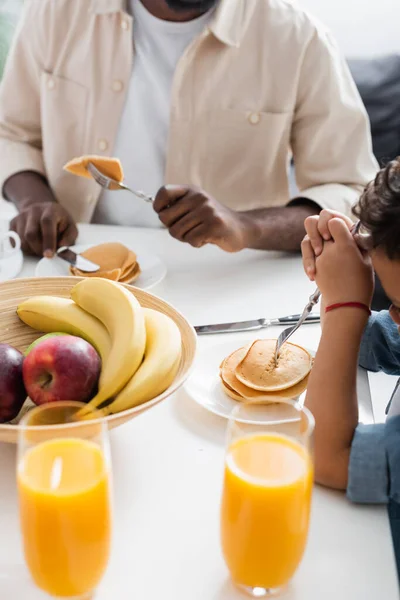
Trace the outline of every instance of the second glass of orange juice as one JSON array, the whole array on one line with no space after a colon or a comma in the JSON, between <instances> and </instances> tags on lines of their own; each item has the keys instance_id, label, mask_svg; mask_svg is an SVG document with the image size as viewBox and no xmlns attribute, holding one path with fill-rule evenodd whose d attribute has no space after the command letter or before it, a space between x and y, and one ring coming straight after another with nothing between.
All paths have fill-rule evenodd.
<instances>
[{"instance_id":1,"label":"second glass of orange juice","mask_svg":"<svg viewBox=\"0 0 400 600\"><path fill-rule=\"evenodd\" d=\"M257 598L268 597L278 594L290 581L301 561L306 545L308 530L313 480L313 468L311 444L314 421L310 412L293 402L266 404L249 402L235 408L230 419L221 511L221 538L224 557L234 583L250 596Z\"/></svg>"},{"instance_id":2,"label":"second glass of orange juice","mask_svg":"<svg viewBox=\"0 0 400 600\"><path fill-rule=\"evenodd\" d=\"M17 473L21 526L26 563L37 586L52 597L79 600L88 600L92 598L107 566L110 551L111 523L110 462L107 426L100 421L71 422L74 413L82 407L81 403L55 403L31 410L21 424Z\"/></svg>"}]
</instances>

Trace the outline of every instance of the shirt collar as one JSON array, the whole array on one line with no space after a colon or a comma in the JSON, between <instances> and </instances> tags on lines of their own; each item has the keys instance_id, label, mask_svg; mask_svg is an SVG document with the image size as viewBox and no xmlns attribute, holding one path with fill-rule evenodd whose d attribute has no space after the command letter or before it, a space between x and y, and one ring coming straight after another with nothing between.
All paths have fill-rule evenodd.
<instances>
[{"instance_id":1,"label":"shirt collar","mask_svg":"<svg viewBox=\"0 0 400 600\"><path fill-rule=\"evenodd\" d=\"M253 10L256 0L220 0L216 10L214 18L210 25L210 31L224 44L238 48L247 24L248 17ZM127 10L127 0L92 0L93 11L97 14L106 14L123 11Z\"/></svg>"},{"instance_id":2,"label":"shirt collar","mask_svg":"<svg viewBox=\"0 0 400 600\"><path fill-rule=\"evenodd\" d=\"M216 10L215 16L210 26L212 33L223 43L229 46L239 47L242 38L246 29L249 15L253 12L255 4L258 0L220 0Z\"/></svg>"},{"instance_id":3,"label":"shirt collar","mask_svg":"<svg viewBox=\"0 0 400 600\"><path fill-rule=\"evenodd\" d=\"M107 14L126 10L127 6L127 0L92 0L92 9L95 14Z\"/></svg>"}]
</instances>

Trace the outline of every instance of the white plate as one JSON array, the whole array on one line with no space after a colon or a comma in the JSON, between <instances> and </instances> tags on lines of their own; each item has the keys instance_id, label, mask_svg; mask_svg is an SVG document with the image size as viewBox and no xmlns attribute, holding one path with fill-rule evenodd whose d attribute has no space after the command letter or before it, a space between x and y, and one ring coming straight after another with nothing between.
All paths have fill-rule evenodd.
<instances>
[{"instance_id":1,"label":"white plate","mask_svg":"<svg viewBox=\"0 0 400 600\"><path fill-rule=\"evenodd\" d=\"M198 353L194 372L184 386L186 393L197 403L216 415L229 419L232 410L238 405L238 402L229 397L223 390L219 373L219 368L222 361L229 355L237 349L254 341L257 338L253 336L247 339L234 339L218 343L213 346L208 346ZM308 350L312 356L316 354L312 351ZM300 402L304 396L301 394Z\"/></svg>"},{"instance_id":2,"label":"white plate","mask_svg":"<svg viewBox=\"0 0 400 600\"><path fill-rule=\"evenodd\" d=\"M164 279L167 271L164 263L156 255L145 252L137 252L137 258L142 272L139 277L134 283L135 287L145 290L152 288ZM39 261L36 267L35 273L37 277L53 277L70 275L68 263L58 257L51 258L53 259L43 258ZM70 247L75 253L80 253L95 245L78 245Z\"/></svg>"}]
</instances>

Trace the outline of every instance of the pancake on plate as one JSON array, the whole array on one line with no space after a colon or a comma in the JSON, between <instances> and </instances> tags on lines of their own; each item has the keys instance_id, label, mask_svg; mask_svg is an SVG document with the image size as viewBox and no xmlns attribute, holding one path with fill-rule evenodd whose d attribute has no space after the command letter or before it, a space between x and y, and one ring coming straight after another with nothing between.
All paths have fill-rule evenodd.
<instances>
[{"instance_id":1,"label":"pancake on plate","mask_svg":"<svg viewBox=\"0 0 400 600\"><path fill-rule=\"evenodd\" d=\"M119 182L123 182L124 176L122 165L119 159L115 158L92 155L83 156L75 158L68 162L63 168L68 172L74 175L91 179L92 177L87 168L89 162L93 164L102 174Z\"/></svg>"},{"instance_id":2,"label":"pancake on plate","mask_svg":"<svg viewBox=\"0 0 400 600\"><path fill-rule=\"evenodd\" d=\"M81 271L75 267L70 266L70 273L75 276L86 277L100 277L124 283L131 283L137 279L141 272L140 267L137 261L137 257L135 253L123 245L117 242L111 242L94 246L81 253L81 256L99 265L101 269L94 273L89 273Z\"/></svg>"},{"instance_id":3,"label":"pancake on plate","mask_svg":"<svg viewBox=\"0 0 400 600\"><path fill-rule=\"evenodd\" d=\"M81 271L74 266L70 266L70 274L74 276L81 277L99 277L107 279L118 282L120 279L121 269L114 269L109 271L100 269L99 271L95 272L85 272Z\"/></svg>"},{"instance_id":4,"label":"pancake on plate","mask_svg":"<svg viewBox=\"0 0 400 600\"><path fill-rule=\"evenodd\" d=\"M246 355L249 349L249 345L235 351L224 360L220 367L220 375L225 393L232 398L239 401L248 400L264 400L273 402L285 399L293 399L298 397L306 390L308 381L308 375L302 381L291 387L286 389L273 392L262 392L247 386L237 379L235 372L236 368Z\"/></svg>"},{"instance_id":5,"label":"pancake on plate","mask_svg":"<svg viewBox=\"0 0 400 600\"><path fill-rule=\"evenodd\" d=\"M223 381L221 381L224 392L235 401L242 402L246 399L241 396L222 380Z\"/></svg>"},{"instance_id":6,"label":"pancake on plate","mask_svg":"<svg viewBox=\"0 0 400 600\"><path fill-rule=\"evenodd\" d=\"M312 365L312 356L303 348L294 344L287 342L282 346L276 366L274 356L276 345L276 339L267 339L265 340L257 340L248 348L246 353L235 369L235 375L240 382L253 389L264 392L274 392L290 388L304 379L310 372Z\"/></svg>"},{"instance_id":7,"label":"pancake on plate","mask_svg":"<svg viewBox=\"0 0 400 600\"><path fill-rule=\"evenodd\" d=\"M133 251L129 250L128 254L126 256L123 264L121 268L121 278L125 277L129 274L135 269L139 267L137 260L137 256Z\"/></svg>"},{"instance_id":8,"label":"pancake on plate","mask_svg":"<svg viewBox=\"0 0 400 600\"><path fill-rule=\"evenodd\" d=\"M124 274L121 274L121 278L119 280L120 282L125 283L131 283L137 280L141 273L140 265L137 262L132 269Z\"/></svg>"}]
</instances>

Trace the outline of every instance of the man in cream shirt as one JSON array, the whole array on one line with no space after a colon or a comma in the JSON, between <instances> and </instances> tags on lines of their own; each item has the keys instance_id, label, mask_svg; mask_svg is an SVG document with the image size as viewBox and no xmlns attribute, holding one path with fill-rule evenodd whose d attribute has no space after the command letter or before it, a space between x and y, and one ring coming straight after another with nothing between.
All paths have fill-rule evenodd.
<instances>
[{"instance_id":1,"label":"man in cream shirt","mask_svg":"<svg viewBox=\"0 0 400 600\"><path fill-rule=\"evenodd\" d=\"M377 168L373 157L367 117L349 72L328 32L294 4L279 0L27 0L22 21L10 54L0 92L0 182L4 197L16 204L19 213L11 225L21 236L25 251L51 256L57 246L74 243L77 233L75 222L100 222L137 226L165 226L176 239L198 247L211 242L230 252L248 248L292 250L300 248L304 218L326 207L349 213L365 184L374 177ZM75 178L61 169L69 159L84 154L114 155L122 159L128 185L157 196L152 207L121 192L103 193L93 181ZM290 153L294 156L299 195L290 199L287 171Z\"/></svg>"}]
</instances>

